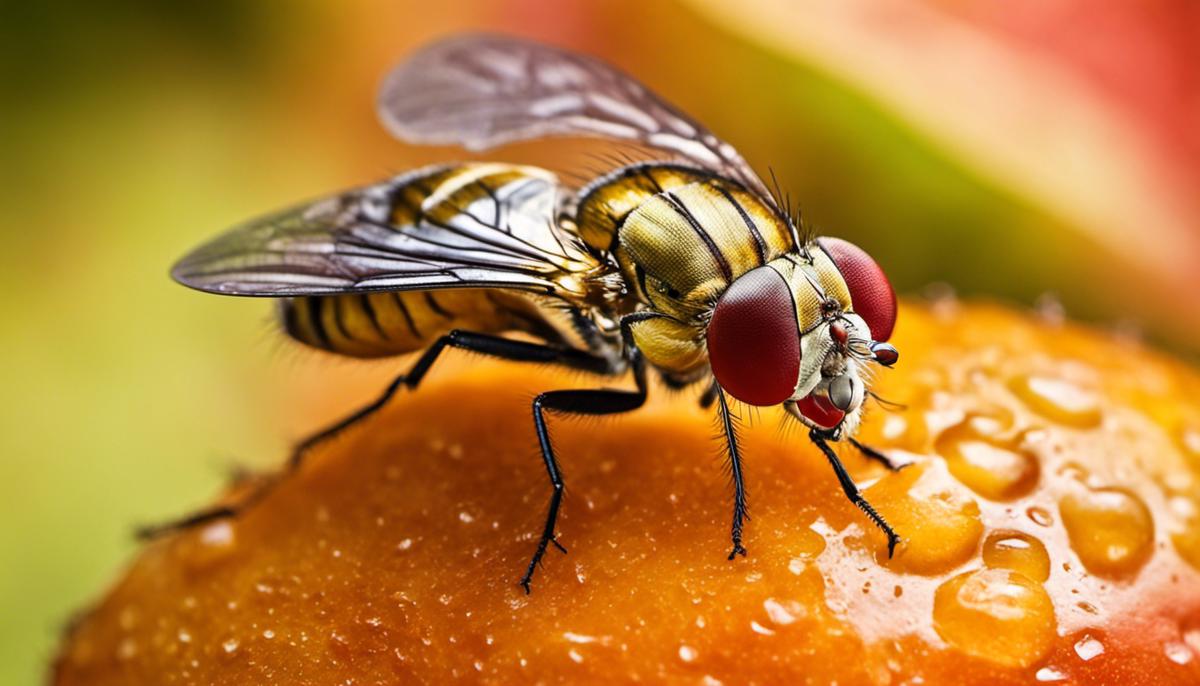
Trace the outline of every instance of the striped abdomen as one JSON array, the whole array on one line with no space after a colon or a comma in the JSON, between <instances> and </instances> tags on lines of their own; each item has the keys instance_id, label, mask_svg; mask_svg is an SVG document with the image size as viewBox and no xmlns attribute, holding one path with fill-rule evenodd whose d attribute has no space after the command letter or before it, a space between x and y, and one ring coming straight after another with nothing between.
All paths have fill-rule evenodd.
<instances>
[{"instance_id":1,"label":"striped abdomen","mask_svg":"<svg viewBox=\"0 0 1200 686\"><path fill-rule=\"evenodd\" d=\"M543 319L534 303L522 296L493 290L465 290L378 292L283 299L281 303L280 317L286 333L293 338L312 347L353 357L378 357L398 355L422 349L454 328L484 333L522 331L553 340L558 334Z\"/></svg>"}]
</instances>

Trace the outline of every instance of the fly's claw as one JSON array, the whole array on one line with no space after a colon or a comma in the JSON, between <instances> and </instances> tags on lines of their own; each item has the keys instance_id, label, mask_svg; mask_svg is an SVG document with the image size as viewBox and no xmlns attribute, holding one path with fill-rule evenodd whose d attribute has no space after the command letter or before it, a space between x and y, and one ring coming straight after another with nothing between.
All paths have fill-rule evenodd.
<instances>
[{"instance_id":1,"label":"fly's claw","mask_svg":"<svg viewBox=\"0 0 1200 686\"><path fill-rule=\"evenodd\" d=\"M900 542L900 537L893 531L889 529L885 532L888 539L888 558L889 560L893 558L896 545Z\"/></svg>"},{"instance_id":2,"label":"fly's claw","mask_svg":"<svg viewBox=\"0 0 1200 686\"><path fill-rule=\"evenodd\" d=\"M748 554L746 549L738 539L733 542L733 547L727 558L730 561L734 560L737 555L744 557Z\"/></svg>"}]
</instances>

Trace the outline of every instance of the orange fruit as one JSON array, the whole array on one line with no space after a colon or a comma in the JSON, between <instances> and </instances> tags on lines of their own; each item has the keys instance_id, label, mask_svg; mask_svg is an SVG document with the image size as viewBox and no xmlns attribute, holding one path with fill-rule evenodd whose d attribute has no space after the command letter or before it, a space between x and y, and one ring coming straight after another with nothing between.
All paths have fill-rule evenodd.
<instances>
[{"instance_id":1,"label":"orange fruit","mask_svg":"<svg viewBox=\"0 0 1200 686\"><path fill-rule=\"evenodd\" d=\"M53 673L56 684L128 684L664 682L695 684L1195 684L1200 679L1200 377L1194 369L1128 340L992 305L904 305L895 342L903 355L896 369L879 371L875 389L904 409L871 408L859 438L913 465L892 474L843 449L850 470L905 539L889 561L883 536L843 498L832 472L801 431L780 431L782 412L744 412L743 450L753 518L745 532L749 557L727 561L731 495L710 415L685 394L658 393L649 407L630 416L599 421L553 418L551 427L568 486L558 533L569 554L550 551L528 597L517 585L542 524L549 488L533 435L528 401L536 391L590 383L576 375L490 363L440 377L313 454L308 464L241 518L174 535L148 546L125 575L66 637Z\"/></svg>"}]
</instances>

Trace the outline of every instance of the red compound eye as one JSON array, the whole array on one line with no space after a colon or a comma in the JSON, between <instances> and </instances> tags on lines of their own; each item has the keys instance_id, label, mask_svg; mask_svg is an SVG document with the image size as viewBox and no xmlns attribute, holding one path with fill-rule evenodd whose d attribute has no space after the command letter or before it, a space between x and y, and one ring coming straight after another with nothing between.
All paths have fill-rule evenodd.
<instances>
[{"instance_id":1,"label":"red compound eye","mask_svg":"<svg viewBox=\"0 0 1200 686\"><path fill-rule=\"evenodd\" d=\"M876 341L887 341L892 334L897 314L897 303L895 293L885 273L870 255L856 245L837 238L821 237L816 240L836 265L848 287L854 311L863 318Z\"/></svg>"},{"instance_id":2,"label":"red compound eye","mask_svg":"<svg viewBox=\"0 0 1200 686\"><path fill-rule=\"evenodd\" d=\"M777 271L764 266L745 273L734 281L717 303L707 333L707 346L713 373L721 387L736 398L751 405L764 406L780 404L791 396L797 383L801 357L796 309L788 285Z\"/></svg>"}]
</instances>

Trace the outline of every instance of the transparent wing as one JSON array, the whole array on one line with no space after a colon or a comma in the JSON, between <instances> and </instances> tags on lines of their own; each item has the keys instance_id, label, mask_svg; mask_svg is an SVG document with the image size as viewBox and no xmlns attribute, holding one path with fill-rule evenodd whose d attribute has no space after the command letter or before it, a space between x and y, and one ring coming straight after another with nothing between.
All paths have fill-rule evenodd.
<instances>
[{"instance_id":1,"label":"transparent wing","mask_svg":"<svg viewBox=\"0 0 1200 686\"><path fill-rule=\"evenodd\" d=\"M734 148L633 79L599 60L545 45L501 36L467 35L430 44L398 66L385 79L377 105L384 124L396 137L412 143L461 146L478 151L511 142L550 136L600 137L629 141L661 150L737 181L774 206L774 200L761 180Z\"/></svg>"},{"instance_id":2,"label":"transparent wing","mask_svg":"<svg viewBox=\"0 0 1200 686\"><path fill-rule=\"evenodd\" d=\"M188 286L215 293L252 296L324 295L357 291L487 287L533 290L577 300L585 295L585 277L605 268L581 249L577 238L558 226L554 220L558 189L556 177L541 169L502 164L469 164L423 168L389 181L283 211L239 226L189 254L172 269L173 278Z\"/></svg>"}]
</instances>

